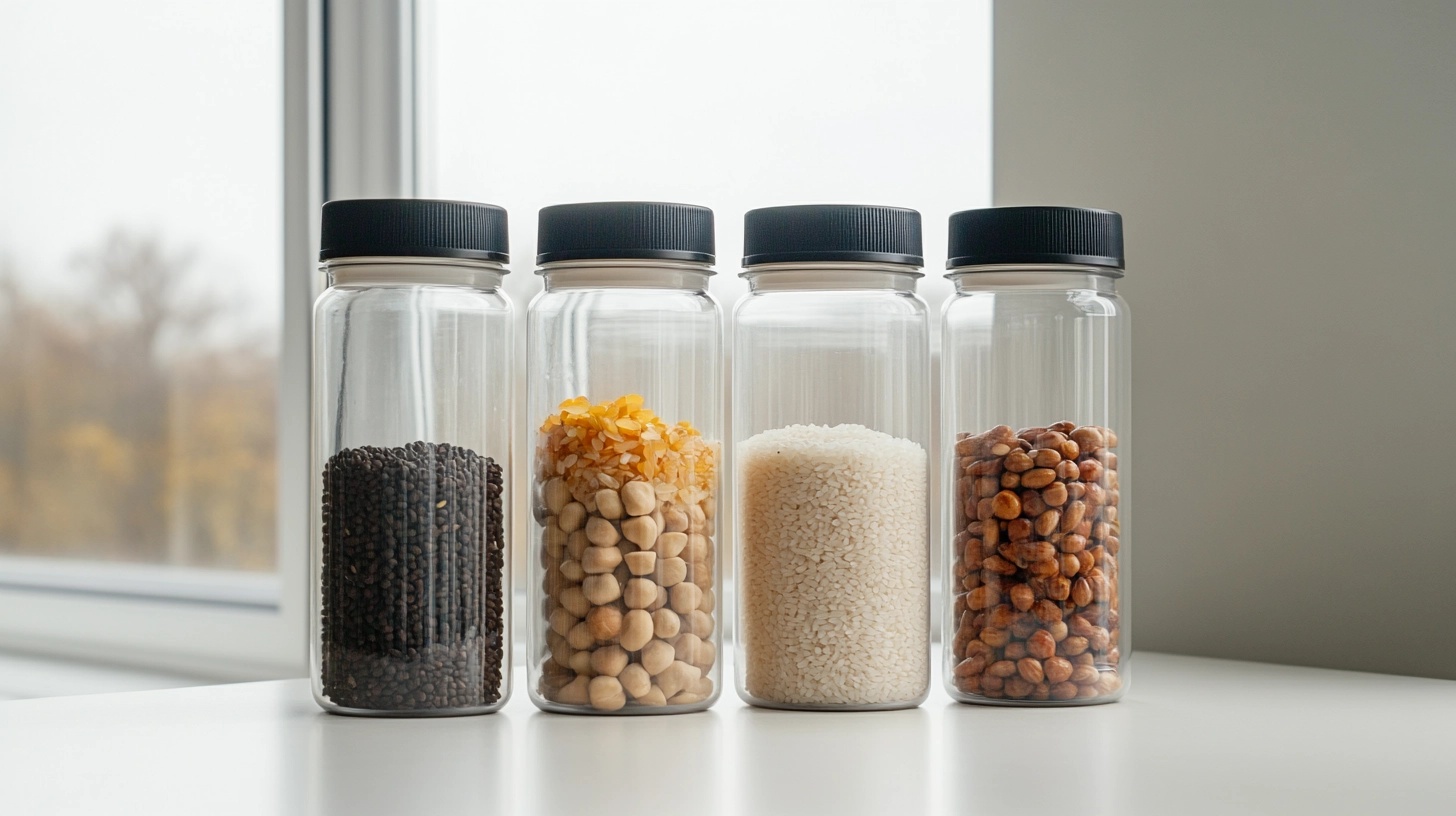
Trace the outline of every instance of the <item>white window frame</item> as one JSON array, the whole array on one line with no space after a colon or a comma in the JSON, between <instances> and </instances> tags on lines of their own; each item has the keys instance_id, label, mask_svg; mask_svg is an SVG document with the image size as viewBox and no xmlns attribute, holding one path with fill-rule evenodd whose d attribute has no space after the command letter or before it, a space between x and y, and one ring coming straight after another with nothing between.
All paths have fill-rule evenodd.
<instances>
[{"instance_id":1,"label":"white window frame","mask_svg":"<svg viewBox=\"0 0 1456 816\"><path fill-rule=\"evenodd\" d=\"M305 674L307 665L309 552L309 401L311 305L322 283L315 265L319 205L330 197L413 196L415 183L414 106L414 0L283 0L283 308L279 370L278 437L277 570L271 576L201 569L28 558L0 558L0 648L173 671L216 680L249 680Z\"/></svg>"}]
</instances>

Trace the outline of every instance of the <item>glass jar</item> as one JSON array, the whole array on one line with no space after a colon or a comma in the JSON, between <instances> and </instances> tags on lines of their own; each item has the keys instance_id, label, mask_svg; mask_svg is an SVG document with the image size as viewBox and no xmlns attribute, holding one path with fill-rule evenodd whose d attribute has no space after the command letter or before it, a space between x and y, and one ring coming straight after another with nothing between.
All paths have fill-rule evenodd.
<instances>
[{"instance_id":1,"label":"glass jar","mask_svg":"<svg viewBox=\"0 0 1456 816\"><path fill-rule=\"evenodd\" d=\"M512 308L500 287L508 256L506 212L492 205L428 200L345 200L323 205L321 260L329 281L314 310L312 418L312 600L311 673L315 700L329 712L381 716L431 716L487 713L498 709L508 699L510 656L508 529L512 388Z\"/></svg>"},{"instance_id":2,"label":"glass jar","mask_svg":"<svg viewBox=\"0 0 1456 816\"><path fill-rule=\"evenodd\" d=\"M540 211L537 261L546 286L527 311L533 529L530 563L529 680L532 701L547 711L590 714L659 714L703 710L715 702L720 692L717 612L719 468L723 421L721 309L707 291L714 254L712 211L683 204L611 202L553 206Z\"/></svg>"},{"instance_id":3,"label":"glass jar","mask_svg":"<svg viewBox=\"0 0 1456 816\"><path fill-rule=\"evenodd\" d=\"M927 511L929 373L927 308L915 291L922 261L920 215L912 210L872 206L814 205L754 209L745 216L745 272L751 290L735 309L734 384L738 630L735 679L739 696L753 705L789 709L864 710L912 707L926 699L929 681L929 561Z\"/></svg>"},{"instance_id":4,"label":"glass jar","mask_svg":"<svg viewBox=\"0 0 1456 816\"><path fill-rule=\"evenodd\" d=\"M950 695L963 702L1026 705L1065 705L1109 702L1120 698L1128 686L1127 474L1130 431L1129 319L1127 306L1115 289L1124 267L1121 217L1113 212L1060 207L1013 207L963 211L950 217L948 273L956 292L944 307L942 425L946 536L945 681Z\"/></svg>"}]
</instances>

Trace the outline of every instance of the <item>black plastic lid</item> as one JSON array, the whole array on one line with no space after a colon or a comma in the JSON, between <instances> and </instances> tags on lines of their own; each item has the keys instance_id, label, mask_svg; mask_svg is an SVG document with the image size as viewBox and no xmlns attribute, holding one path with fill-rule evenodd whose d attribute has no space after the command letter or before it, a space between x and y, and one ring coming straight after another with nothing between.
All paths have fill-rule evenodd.
<instances>
[{"instance_id":1,"label":"black plastic lid","mask_svg":"<svg viewBox=\"0 0 1456 816\"><path fill-rule=\"evenodd\" d=\"M607 259L655 259L710 263L715 260L715 246L713 213L709 208L688 204L653 202L593 202L548 206L539 211L536 264L562 261Z\"/></svg>"},{"instance_id":2,"label":"black plastic lid","mask_svg":"<svg viewBox=\"0 0 1456 816\"><path fill-rule=\"evenodd\" d=\"M947 267L951 269L967 266L1013 264L1069 264L1121 268L1125 266L1121 215L1107 210L1050 206L1024 206L988 208L962 211L950 215Z\"/></svg>"},{"instance_id":3,"label":"black plastic lid","mask_svg":"<svg viewBox=\"0 0 1456 816\"><path fill-rule=\"evenodd\" d=\"M420 199L351 199L326 202L322 209L320 260L367 256L437 257L508 262L509 250L507 212L495 205L470 202Z\"/></svg>"},{"instance_id":4,"label":"black plastic lid","mask_svg":"<svg viewBox=\"0 0 1456 816\"><path fill-rule=\"evenodd\" d=\"M914 210L889 206L824 204L784 206L755 209L746 212L744 222L744 266L772 263L829 261L870 262L923 266L923 255L920 214Z\"/></svg>"}]
</instances>

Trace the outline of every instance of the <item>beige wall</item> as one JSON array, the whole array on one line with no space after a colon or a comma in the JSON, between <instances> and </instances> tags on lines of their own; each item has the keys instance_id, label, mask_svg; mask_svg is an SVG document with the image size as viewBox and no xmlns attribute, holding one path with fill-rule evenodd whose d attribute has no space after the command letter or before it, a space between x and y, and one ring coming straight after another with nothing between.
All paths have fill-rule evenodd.
<instances>
[{"instance_id":1,"label":"beige wall","mask_svg":"<svg viewBox=\"0 0 1456 816\"><path fill-rule=\"evenodd\" d=\"M997 204L1071 203L1117 209L1125 215L1129 266L1124 285L1135 323L1135 642L1139 648L1456 679L1456 2L1094 0L1086 2L1002 0L994 12L994 184Z\"/></svg>"}]
</instances>

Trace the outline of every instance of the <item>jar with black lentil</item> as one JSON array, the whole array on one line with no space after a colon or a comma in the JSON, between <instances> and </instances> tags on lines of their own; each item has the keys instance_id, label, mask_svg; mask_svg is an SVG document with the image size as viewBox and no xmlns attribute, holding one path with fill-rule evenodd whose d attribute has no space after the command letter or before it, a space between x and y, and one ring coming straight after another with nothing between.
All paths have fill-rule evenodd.
<instances>
[{"instance_id":1,"label":"jar with black lentil","mask_svg":"<svg viewBox=\"0 0 1456 816\"><path fill-rule=\"evenodd\" d=\"M348 200L327 203L323 210L321 259L330 284L315 304L313 375L313 492L311 671L315 700L333 713L381 716L431 716L487 713L498 709L508 698L510 657L508 519L512 389L511 304L500 289L507 259L506 212L491 205L427 200Z\"/></svg>"},{"instance_id":2,"label":"jar with black lentil","mask_svg":"<svg viewBox=\"0 0 1456 816\"><path fill-rule=\"evenodd\" d=\"M1006 207L960 212L950 217L949 275L957 290L944 307L942 436L946 550L944 618L945 680L949 693L961 702L1026 705L1070 705L1115 701L1128 690L1130 647L1128 613L1128 459L1130 416L1129 325L1127 306L1115 289L1124 267L1121 217L1113 212L1061 207Z\"/></svg>"}]
</instances>

